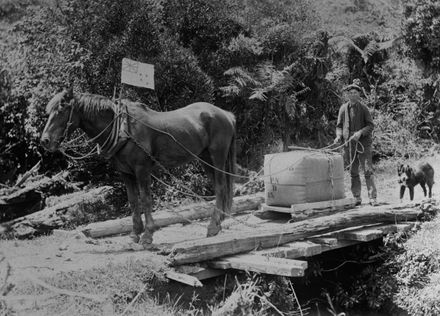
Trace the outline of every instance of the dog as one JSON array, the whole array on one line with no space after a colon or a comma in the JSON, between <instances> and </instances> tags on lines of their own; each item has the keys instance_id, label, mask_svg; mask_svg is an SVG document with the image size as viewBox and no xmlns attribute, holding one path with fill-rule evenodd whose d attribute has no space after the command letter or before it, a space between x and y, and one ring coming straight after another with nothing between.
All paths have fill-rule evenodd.
<instances>
[{"instance_id":1,"label":"dog","mask_svg":"<svg viewBox=\"0 0 440 316\"><path fill-rule=\"evenodd\" d=\"M410 195L410 200L412 201L414 197L414 187L418 184L420 184L423 190L425 198L427 195L426 184L429 189L429 198L433 197L432 196L432 187L434 183L434 169L430 164L425 162L426 163L421 163L415 168L410 167L412 166L402 164L398 167L398 171L399 183L401 184L400 191L400 198L402 201L406 187L410 188L409 189Z\"/></svg>"}]
</instances>

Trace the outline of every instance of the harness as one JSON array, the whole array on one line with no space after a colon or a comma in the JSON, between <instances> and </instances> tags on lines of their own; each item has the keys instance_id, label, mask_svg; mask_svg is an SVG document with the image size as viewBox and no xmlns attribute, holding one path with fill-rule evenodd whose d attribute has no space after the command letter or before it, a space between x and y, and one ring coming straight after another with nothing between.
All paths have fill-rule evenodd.
<instances>
[{"instance_id":1,"label":"harness","mask_svg":"<svg viewBox=\"0 0 440 316\"><path fill-rule=\"evenodd\" d=\"M113 103L114 118L112 124L112 129L104 143L101 145L98 144L97 150L98 154L102 155L106 159L110 159L114 155L126 144L129 139L128 128L128 110L126 105L122 106L118 101Z\"/></svg>"},{"instance_id":2,"label":"harness","mask_svg":"<svg viewBox=\"0 0 440 316\"><path fill-rule=\"evenodd\" d=\"M130 138L129 134L128 115L129 117L127 106L122 106L118 101L113 103L114 118L100 133L86 142L89 143L96 141L111 125L111 130L108 136L102 145L97 144L94 150L86 155L81 157L73 157L62 151L65 155L75 160L83 159L95 153L102 155L105 159L109 159L115 155L127 142ZM68 131L72 123L74 106L71 106L69 117L63 136L64 140L67 137Z\"/></svg>"}]
</instances>

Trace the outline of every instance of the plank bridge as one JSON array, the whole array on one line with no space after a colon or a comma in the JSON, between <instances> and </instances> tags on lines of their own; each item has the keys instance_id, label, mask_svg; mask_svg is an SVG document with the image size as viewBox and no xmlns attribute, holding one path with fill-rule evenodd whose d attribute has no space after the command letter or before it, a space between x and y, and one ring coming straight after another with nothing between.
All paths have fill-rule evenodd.
<instances>
[{"instance_id":1,"label":"plank bridge","mask_svg":"<svg viewBox=\"0 0 440 316\"><path fill-rule=\"evenodd\" d=\"M157 244L161 254L166 255L171 267L166 276L170 279L193 286L201 286L204 279L221 275L230 269L240 270L291 277L303 277L308 266L308 258L330 251L376 240L390 233L409 231L424 212L414 205L400 205L385 204L374 207L366 205L355 207L355 200L350 198L339 200L297 205L287 208L268 206L264 204L263 194L234 198L233 215L228 221L240 221L235 230L226 229L217 236L206 238L192 238L188 235L188 240L161 243ZM155 219L159 226L164 227L178 223L186 223L189 227L188 221L202 220L212 213L213 203L202 206L198 205L184 207L174 212L157 213ZM98 238L116 234L126 233L131 230L130 218L91 224L81 229L86 236ZM245 225L245 221L249 222L250 216L259 220L250 221L259 225ZM197 222L199 226L202 222Z\"/></svg>"}]
</instances>

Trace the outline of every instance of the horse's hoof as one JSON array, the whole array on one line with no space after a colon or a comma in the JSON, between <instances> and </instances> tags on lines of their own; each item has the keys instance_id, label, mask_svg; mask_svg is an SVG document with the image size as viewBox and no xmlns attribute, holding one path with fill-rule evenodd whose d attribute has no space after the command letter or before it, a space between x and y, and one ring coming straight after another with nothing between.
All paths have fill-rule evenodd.
<instances>
[{"instance_id":1,"label":"horse's hoof","mask_svg":"<svg viewBox=\"0 0 440 316\"><path fill-rule=\"evenodd\" d=\"M139 235L136 234L132 232L133 233L130 233L129 237L130 237L133 243L138 243L140 239Z\"/></svg>"},{"instance_id":2,"label":"horse's hoof","mask_svg":"<svg viewBox=\"0 0 440 316\"><path fill-rule=\"evenodd\" d=\"M143 233L140 239L139 243L145 248L147 246L148 248L150 244L151 245L153 240L153 236L154 235L150 234Z\"/></svg>"},{"instance_id":3,"label":"horse's hoof","mask_svg":"<svg viewBox=\"0 0 440 316\"><path fill-rule=\"evenodd\" d=\"M148 244L142 244L143 250L156 250L159 248L152 243Z\"/></svg>"},{"instance_id":4,"label":"horse's hoof","mask_svg":"<svg viewBox=\"0 0 440 316\"><path fill-rule=\"evenodd\" d=\"M220 225L216 226L211 226L211 224L208 228L207 233L207 237L210 237L215 236L221 231L221 227Z\"/></svg>"}]
</instances>

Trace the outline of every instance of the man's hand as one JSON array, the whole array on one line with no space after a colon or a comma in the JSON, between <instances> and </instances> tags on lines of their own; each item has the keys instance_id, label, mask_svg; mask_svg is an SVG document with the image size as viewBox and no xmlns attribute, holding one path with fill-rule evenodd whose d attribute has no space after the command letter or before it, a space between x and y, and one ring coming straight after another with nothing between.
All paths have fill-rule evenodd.
<instances>
[{"instance_id":1,"label":"man's hand","mask_svg":"<svg viewBox=\"0 0 440 316\"><path fill-rule=\"evenodd\" d=\"M359 141L360 137L362 136L362 132L360 131L358 131L354 133L351 138L352 140Z\"/></svg>"},{"instance_id":2,"label":"man's hand","mask_svg":"<svg viewBox=\"0 0 440 316\"><path fill-rule=\"evenodd\" d=\"M341 136L337 136L334 140L333 144L339 144L342 140Z\"/></svg>"}]
</instances>

